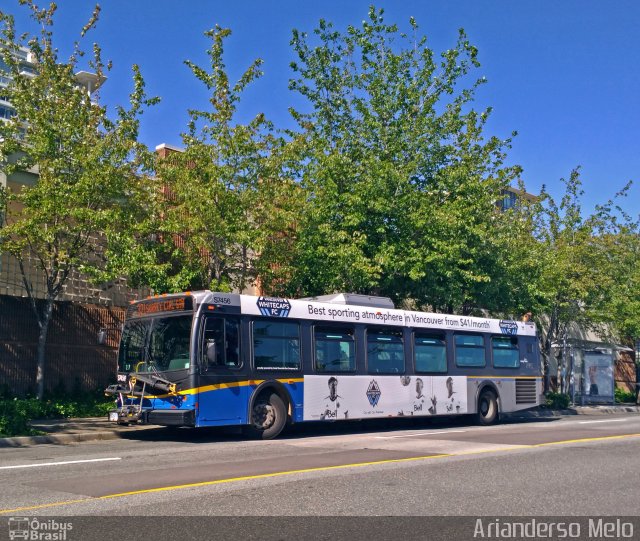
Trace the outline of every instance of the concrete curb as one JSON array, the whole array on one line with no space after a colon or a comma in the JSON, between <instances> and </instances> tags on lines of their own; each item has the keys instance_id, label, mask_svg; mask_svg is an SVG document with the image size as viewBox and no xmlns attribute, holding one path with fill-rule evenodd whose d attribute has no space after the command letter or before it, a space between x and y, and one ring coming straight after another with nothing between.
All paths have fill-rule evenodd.
<instances>
[{"instance_id":1,"label":"concrete curb","mask_svg":"<svg viewBox=\"0 0 640 541\"><path fill-rule=\"evenodd\" d=\"M23 436L0 438L0 448L17 448L40 444L52 444L65 445L75 443L91 441L120 439L136 432L160 428L154 425L142 425L120 426L107 421L105 417L96 417L92 418L77 418L46 420L35 420L30 423L32 428L46 433L35 436Z\"/></svg>"},{"instance_id":2,"label":"concrete curb","mask_svg":"<svg viewBox=\"0 0 640 541\"><path fill-rule=\"evenodd\" d=\"M583 415L587 415L591 416L598 415L607 415L625 413L640 413L640 406L632 405L626 406L577 406L573 408L561 409L562 410L544 408L540 408L505 414L509 418L526 418L531 419Z\"/></svg>"},{"instance_id":3,"label":"concrete curb","mask_svg":"<svg viewBox=\"0 0 640 541\"><path fill-rule=\"evenodd\" d=\"M124 433L116 431L104 431L102 432L85 432L65 434L65 433L34 436L0 438L0 448L13 448L26 447L38 444L55 444L64 445L72 443L101 440L107 440L118 439L122 437Z\"/></svg>"}]
</instances>

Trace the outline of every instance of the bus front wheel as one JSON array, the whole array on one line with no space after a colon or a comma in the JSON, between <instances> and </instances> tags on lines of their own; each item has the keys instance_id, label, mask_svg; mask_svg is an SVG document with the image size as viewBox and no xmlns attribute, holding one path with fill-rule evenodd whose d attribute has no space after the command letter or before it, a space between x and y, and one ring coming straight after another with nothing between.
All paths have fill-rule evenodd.
<instances>
[{"instance_id":1,"label":"bus front wheel","mask_svg":"<svg viewBox=\"0 0 640 541\"><path fill-rule=\"evenodd\" d=\"M494 392L488 390L482 392L478 401L477 416L477 420L480 425L490 425L495 423L498 418L498 403L497 398Z\"/></svg>"},{"instance_id":2,"label":"bus front wheel","mask_svg":"<svg viewBox=\"0 0 640 541\"><path fill-rule=\"evenodd\" d=\"M287 412L284 401L277 393L266 393L263 395L259 396L254 405L252 411L251 423L249 427L249 434L254 437L261 439L272 439L278 436L285 427L287 419Z\"/></svg>"}]
</instances>

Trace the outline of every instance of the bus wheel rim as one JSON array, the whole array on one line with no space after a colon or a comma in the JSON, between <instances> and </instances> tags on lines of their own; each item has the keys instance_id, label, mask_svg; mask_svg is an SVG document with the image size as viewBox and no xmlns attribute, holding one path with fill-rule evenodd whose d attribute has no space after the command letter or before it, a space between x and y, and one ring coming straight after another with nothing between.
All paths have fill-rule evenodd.
<instances>
[{"instance_id":1,"label":"bus wheel rim","mask_svg":"<svg viewBox=\"0 0 640 541\"><path fill-rule=\"evenodd\" d=\"M483 417L487 417L489 414L491 410L491 404L489 400L485 397L481 400L480 405L480 413L481 413Z\"/></svg>"},{"instance_id":2,"label":"bus wheel rim","mask_svg":"<svg viewBox=\"0 0 640 541\"><path fill-rule=\"evenodd\" d=\"M489 400L485 397L481 402L480 411L481 409L481 414L486 417L489 414L490 406Z\"/></svg>"},{"instance_id":3,"label":"bus wheel rim","mask_svg":"<svg viewBox=\"0 0 640 541\"><path fill-rule=\"evenodd\" d=\"M254 426L260 429L267 429L273 425L275 421L275 413L274 409L271 405L262 403L258 404L254 407Z\"/></svg>"}]
</instances>

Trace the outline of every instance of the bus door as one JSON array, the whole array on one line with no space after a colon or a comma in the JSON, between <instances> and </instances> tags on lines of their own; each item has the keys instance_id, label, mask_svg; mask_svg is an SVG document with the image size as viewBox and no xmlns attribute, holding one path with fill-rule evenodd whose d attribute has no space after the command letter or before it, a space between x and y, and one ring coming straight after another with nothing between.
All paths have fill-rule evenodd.
<instances>
[{"instance_id":1,"label":"bus door","mask_svg":"<svg viewBox=\"0 0 640 541\"><path fill-rule=\"evenodd\" d=\"M198 400L199 410L197 424L208 426L246 423L248 398L247 367L243 366L241 354L240 325L240 317L225 315L225 316L205 314L201 324L199 336L199 365Z\"/></svg>"}]
</instances>

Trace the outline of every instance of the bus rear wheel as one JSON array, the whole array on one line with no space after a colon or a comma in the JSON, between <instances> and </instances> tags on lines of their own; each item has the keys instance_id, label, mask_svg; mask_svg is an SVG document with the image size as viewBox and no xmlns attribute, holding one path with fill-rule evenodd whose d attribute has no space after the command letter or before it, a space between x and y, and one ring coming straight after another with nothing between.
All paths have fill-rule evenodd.
<instances>
[{"instance_id":1,"label":"bus rear wheel","mask_svg":"<svg viewBox=\"0 0 640 541\"><path fill-rule=\"evenodd\" d=\"M498 403L497 398L494 392L488 390L482 392L478 401L477 416L477 420L480 425L491 425L496 423L498 419Z\"/></svg>"},{"instance_id":2,"label":"bus rear wheel","mask_svg":"<svg viewBox=\"0 0 640 541\"><path fill-rule=\"evenodd\" d=\"M260 439L272 439L278 436L285 427L287 419L287 413L284 401L277 393L265 393L257 398L251 413L251 423L248 430L251 436Z\"/></svg>"}]
</instances>

